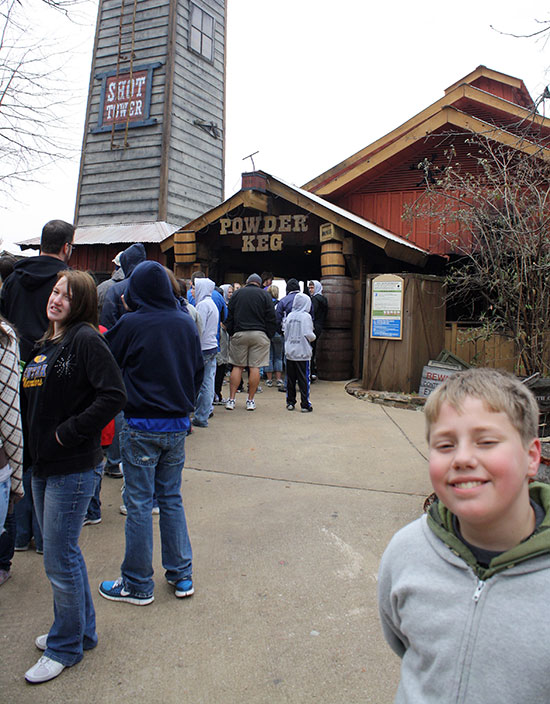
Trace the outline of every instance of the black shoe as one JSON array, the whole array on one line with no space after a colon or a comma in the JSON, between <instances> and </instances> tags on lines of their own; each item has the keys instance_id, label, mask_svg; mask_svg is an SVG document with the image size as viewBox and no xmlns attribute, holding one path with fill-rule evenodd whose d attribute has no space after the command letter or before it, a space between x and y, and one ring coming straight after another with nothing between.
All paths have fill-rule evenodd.
<instances>
[{"instance_id":1,"label":"black shoe","mask_svg":"<svg viewBox=\"0 0 550 704\"><path fill-rule=\"evenodd\" d=\"M313 411L313 409L311 405L307 407L302 407L301 410L302 413L308 413Z\"/></svg>"},{"instance_id":2,"label":"black shoe","mask_svg":"<svg viewBox=\"0 0 550 704\"><path fill-rule=\"evenodd\" d=\"M295 405L290 403L286 405L286 407L288 411L293 411L295 409Z\"/></svg>"},{"instance_id":3,"label":"black shoe","mask_svg":"<svg viewBox=\"0 0 550 704\"><path fill-rule=\"evenodd\" d=\"M115 465L114 467L104 469L104 474L107 476L114 478L123 478L123 474L120 463L119 465Z\"/></svg>"}]
</instances>

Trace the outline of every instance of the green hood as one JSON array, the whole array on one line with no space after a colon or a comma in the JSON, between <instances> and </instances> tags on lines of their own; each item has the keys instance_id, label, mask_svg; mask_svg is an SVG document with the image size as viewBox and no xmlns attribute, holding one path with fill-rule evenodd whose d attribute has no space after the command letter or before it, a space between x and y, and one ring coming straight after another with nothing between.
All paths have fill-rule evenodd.
<instances>
[{"instance_id":1,"label":"green hood","mask_svg":"<svg viewBox=\"0 0 550 704\"><path fill-rule=\"evenodd\" d=\"M533 557L546 553L550 553L550 485L537 482L533 482L529 488L530 498L543 508L545 514L545 518L535 532L526 540L492 559L488 568L480 566L471 551L456 535L453 528L453 515L445 505L438 500L433 503L428 512L428 524L430 528L449 548L469 565L480 579L485 580L497 573Z\"/></svg>"}]
</instances>

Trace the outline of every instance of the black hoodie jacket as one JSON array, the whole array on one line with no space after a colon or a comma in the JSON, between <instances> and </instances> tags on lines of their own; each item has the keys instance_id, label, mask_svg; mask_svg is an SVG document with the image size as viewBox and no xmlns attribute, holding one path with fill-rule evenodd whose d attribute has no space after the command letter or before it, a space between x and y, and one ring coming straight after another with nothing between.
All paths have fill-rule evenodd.
<instances>
[{"instance_id":1,"label":"black hoodie jacket","mask_svg":"<svg viewBox=\"0 0 550 704\"><path fill-rule=\"evenodd\" d=\"M48 326L48 322L46 310L48 300L56 280L58 272L68 268L66 264L57 258L45 254L21 260L17 262L12 273L3 284L0 294L0 312L6 319L14 325L20 337L20 356L24 361L28 360L35 343L45 332Z\"/></svg>"},{"instance_id":2,"label":"black hoodie jacket","mask_svg":"<svg viewBox=\"0 0 550 704\"><path fill-rule=\"evenodd\" d=\"M30 456L34 472L38 477L73 473L88 470L98 465L103 457L100 442L102 428L124 407L126 396L120 371L103 338L97 330L85 323L79 323L70 328L58 344L48 343L36 347L24 371L22 381L22 411L26 417L25 430L25 448ZM47 363L47 368L40 368L40 364Z\"/></svg>"}]
</instances>

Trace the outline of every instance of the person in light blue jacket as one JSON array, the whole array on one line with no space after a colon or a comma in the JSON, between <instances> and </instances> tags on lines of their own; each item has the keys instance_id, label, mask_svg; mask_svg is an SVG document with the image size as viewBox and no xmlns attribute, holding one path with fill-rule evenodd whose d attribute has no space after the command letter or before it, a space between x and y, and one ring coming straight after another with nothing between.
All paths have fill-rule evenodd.
<instances>
[{"instance_id":1,"label":"person in light blue jacket","mask_svg":"<svg viewBox=\"0 0 550 704\"><path fill-rule=\"evenodd\" d=\"M286 396L287 410L294 410L296 403L296 381L300 390L302 412L309 412L313 410L309 400L310 386L310 362L312 354L312 347L310 343L316 339L313 327L313 321L310 314L311 300L306 294L296 293L290 314L283 320L283 328L285 343L285 349L287 376L287 389Z\"/></svg>"},{"instance_id":2,"label":"person in light blue jacket","mask_svg":"<svg viewBox=\"0 0 550 704\"><path fill-rule=\"evenodd\" d=\"M194 294L197 312L201 319L203 327L201 338L201 347L204 364L204 378L198 396L192 424L197 427L207 427L209 418L213 410L214 384L216 369L216 355L219 350L218 339L219 311L212 297L215 286L215 282L208 278L196 278L194 285Z\"/></svg>"}]
</instances>

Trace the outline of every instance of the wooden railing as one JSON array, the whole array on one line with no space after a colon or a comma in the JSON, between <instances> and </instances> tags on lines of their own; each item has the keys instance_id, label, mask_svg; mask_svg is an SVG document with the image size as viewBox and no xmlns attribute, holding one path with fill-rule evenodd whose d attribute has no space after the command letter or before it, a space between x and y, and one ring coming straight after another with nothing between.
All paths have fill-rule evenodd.
<instances>
[{"instance_id":1,"label":"wooden railing","mask_svg":"<svg viewBox=\"0 0 550 704\"><path fill-rule=\"evenodd\" d=\"M521 363L513 341L502 335L494 335L486 340L474 340L476 328L472 324L451 322L446 324L445 333L445 348L467 362L476 366L481 366L504 369L514 373L521 373Z\"/></svg>"}]
</instances>

